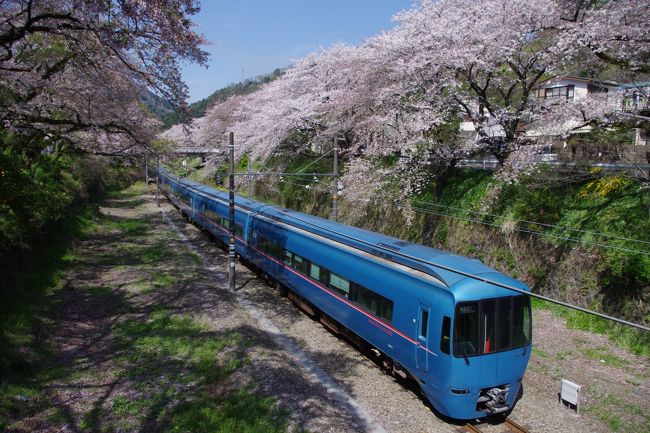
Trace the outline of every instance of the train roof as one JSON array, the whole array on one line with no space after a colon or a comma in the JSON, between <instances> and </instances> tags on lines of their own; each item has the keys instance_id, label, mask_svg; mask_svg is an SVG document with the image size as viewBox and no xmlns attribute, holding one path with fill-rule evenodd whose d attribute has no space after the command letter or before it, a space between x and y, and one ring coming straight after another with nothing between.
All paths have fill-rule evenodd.
<instances>
[{"instance_id":1,"label":"train roof","mask_svg":"<svg viewBox=\"0 0 650 433\"><path fill-rule=\"evenodd\" d=\"M468 258L433 248L336 222L296 211L269 205L260 209L261 214L297 227L320 234L402 264L419 270L436 277L445 283L447 287L457 295L464 294L467 284L458 284L469 275L485 278L506 285L510 285L524 290L528 290L524 284L497 271L476 259ZM485 297L513 295L513 291L491 285L492 287L486 290ZM474 287L473 298L477 294ZM449 268L455 271L451 271L443 268Z\"/></svg>"},{"instance_id":2,"label":"train roof","mask_svg":"<svg viewBox=\"0 0 650 433\"><path fill-rule=\"evenodd\" d=\"M255 201L235 194L235 204L247 210L304 230L333 239L345 244L424 272L441 280L457 299L476 297L476 290L472 283L476 280L487 280L481 295L485 298L514 295L516 292L488 283L492 281L522 290L529 291L528 287L521 282L503 274L475 259L468 258L440 250L381 234L288 209ZM229 193L190 180L177 178L179 182L208 196L227 201Z\"/></svg>"}]
</instances>

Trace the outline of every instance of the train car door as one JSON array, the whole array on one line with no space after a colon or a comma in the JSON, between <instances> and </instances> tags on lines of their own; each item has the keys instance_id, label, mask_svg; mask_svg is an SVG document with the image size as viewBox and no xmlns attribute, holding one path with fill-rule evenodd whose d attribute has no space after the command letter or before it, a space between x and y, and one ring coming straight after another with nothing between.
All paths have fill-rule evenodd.
<instances>
[{"instance_id":1,"label":"train car door","mask_svg":"<svg viewBox=\"0 0 650 433\"><path fill-rule=\"evenodd\" d=\"M417 328L416 365L419 370L428 371L429 367L429 346L430 324L431 308L423 304L420 304L419 308Z\"/></svg>"}]
</instances>

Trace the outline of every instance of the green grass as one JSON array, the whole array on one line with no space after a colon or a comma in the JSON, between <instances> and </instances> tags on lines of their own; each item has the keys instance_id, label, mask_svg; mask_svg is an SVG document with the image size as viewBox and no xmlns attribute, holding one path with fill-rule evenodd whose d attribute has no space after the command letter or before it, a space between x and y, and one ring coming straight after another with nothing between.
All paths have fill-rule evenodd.
<instances>
[{"instance_id":1,"label":"green grass","mask_svg":"<svg viewBox=\"0 0 650 433\"><path fill-rule=\"evenodd\" d=\"M133 219L125 218L109 215L103 215L101 221L102 224L106 227L115 229L125 233L127 236L138 237L146 236L149 229L149 224L146 220L140 219Z\"/></svg>"},{"instance_id":2,"label":"green grass","mask_svg":"<svg viewBox=\"0 0 650 433\"><path fill-rule=\"evenodd\" d=\"M532 354L534 354L536 356L543 358L548 358L549 356L547 353L540 349L536 347L533 347L532 350Z\"/></svg>"},{"instance_id":3,"label":"green grass","mask_svg":"<svg viewBox=\"0 0 650 433\"><path fill-rule=\"evenodd\" d=\"M0 430L12 428L15 421L38 415L56 425L75 424L74 414L54 406L47 390L41 387L55 380L62 383L90 382L121 383L120 387L97 399L77 421L80 430L99 432L149 430L155 431L188 432L218 431L223 432L285 432L287 414L281 410L273 399L258 396L246 383L235 382L230 375L250 363L244 352L252 342L237 332L214 332L188 315L175 314L169 305L151 304L150 293L158 290L166 294L185 278L195 278L194 273L174 273L175 266L192 267L201 261L196 254L169 245L170 231L154 232L146 222L93 215L92 207L78 210L53 230L54 235L29 265L30 272L24 274L0 307ZM124 317L112 328L115 344L111 349L110 368L85 367L93 361L81 355L68 365L50 366L53 355L45 344L49 328L57 326L53 313L65 298L57 295L64 285L62 277L65 271L78 269L84 272L97 264L110 265L118 273L133 273L135 282L116 291L109 285L73 285L76 301L87 303L87 307L101 303L106 313ZM103 257L78 257L72 248L73 240L87 236L92 229L102 233L118 230L120 235L109 238L108 251ZM111 194L112 198L128 199L128 207L138 205L138 188ZM143 235L156 241L142 242ZM145 310L137 307L144 300ZM159 302L169 302L164 296Z\"/></svg>"},{"instance_id":4,"label":"green grass","mask_svg":"<svg viewBox=\"0 0 650 433\"><path fill-rule=\"evenodd\" d=\"M578 329L608 336L611 342L635 354L650 358L650 333L614 323L608 320L575 310L564 307L541 300L533 299L532 304L534 308L550 310L567 321L567 326L572 329Z\"/></svg>"},{"instance_id":5,"label":"green grass","mask_svg":"<svg viewBox=\"0 0 650 433\"><path fill-rule=\"evenodd\" d=\"M589 358L599 361L604 361L605 364L617 367L624 367L629 365L629 362L626 360L609 353L609 349L605 347L593 348L588 347L586 348L581 348L580 352Z\"/></svg>"},{"instance_id":6,"label":"green grass","mask_svg":"<svg viewBox=\"0 0 650 433\"><path fill-rule=\"evenodd\" d=\"M631 433L650 433L650 414L646 413L638 406L611 394L597 394L594 403L585 406L584 411L589 414L603 421L609 428L612 432Z\"/></svg>"},{"instance_id":7,"label":"green grass","mask_svg":"<svg viewBox=\"0 0 650 433\"><path fill-rule=\"evenodd\" d=\"M200 264L200 259L196 254L191 252L179 251L175 245L171 245L167 239L159 239L154 245L149 245L138 242L133 239L128 240L126 239L109 251L102 253L99 258L100 264L116 266L126 266L153 265L167 259L174 259L176 264Z\"/></svg>"},{"instance_id":8,"label":"green grass","mask_svg":"<svg viewBox=\"0 0 650 433\"><path fill-rule=\"evenodd\" d=\"M237 332L215 333L186 315L177 315L168 309L162 308L155 311L145 320L129 319L115 326L115 334L118 340L118 349L129 368L125 373L139 393L138 399L117 398L113 400L111 413L103 412L100 419L144 416L157 422L162 431L179 432L200 432L207 431L230 432L264 432L285 431L286 415L277 409L274 400L260 397L246 388L236 387L230 391L215 396L210 391L216 384L227 386L229 376L235 371L250 362L242 352L249 344ZM169 404L176 400L179 404Z\"/></svg>"},{"instance_id":9,"label":"green grass","mask_svg":"<svg viewBox=\"0 0 650 433\"><path fill-rule=\"evenodd\" d=\"M217 399L205 398L182 403L171 411L169 428L165 430L171 433L203 432L228 433L232 432L243 433L270 433L286 431L286 412L277 408L272 398L260 398L245 390L240 390L225 397Z\"/></svg>"},{"instance_id":10,"label":"green grass","mask_svg":"<svg viewBox=\"0 0 650 433\"><path fill-rule=\"evenodd\" d=\"M73 240L85 237L96 227L93 221L95 205L85 205L71 209L65 218L50 227L49 235L39 243L29 261L23 265L24 270L17 279L15 284L3 293L0 304L0 430L13 418L23 416L47 405L47 399L31 378L37 377L54 377L61 372L54 370L42 370L40 366L50 355L46 345L44 329L48 323L47 313L53 307L52 294L62 288L62 280L63 272L76 258L73 248Z\"/></svg>"},{"instance_id":11,"label":"green grass","mask_svg":"<svg viewBox=\"0 0 650 433\"><path fill-rule=\"evenodd\" d=\"M136 197L146 193L149 191L149 187L143 181L139 181L134 183L126 188L122 189L115 189L108 192L107 195L110 198L119 199L123 199Z\"/></svg>"}]
</instances>

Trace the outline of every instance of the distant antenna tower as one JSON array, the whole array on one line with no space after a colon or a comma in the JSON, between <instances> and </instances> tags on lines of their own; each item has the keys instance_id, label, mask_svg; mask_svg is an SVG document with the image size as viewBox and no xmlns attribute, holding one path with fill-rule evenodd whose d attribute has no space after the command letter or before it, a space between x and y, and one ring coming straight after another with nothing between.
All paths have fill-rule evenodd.
<instances>
[{"instance_id":1,"label":"distant antenna tower","mask_svg":"<svg viewBox=\"0 0 650 433\"><path fill-rule=\"evenodd\" d=\"M244 68L242 65L241 76L241 81L243 84L244 80Z\"/></svg>"}]
</instances>

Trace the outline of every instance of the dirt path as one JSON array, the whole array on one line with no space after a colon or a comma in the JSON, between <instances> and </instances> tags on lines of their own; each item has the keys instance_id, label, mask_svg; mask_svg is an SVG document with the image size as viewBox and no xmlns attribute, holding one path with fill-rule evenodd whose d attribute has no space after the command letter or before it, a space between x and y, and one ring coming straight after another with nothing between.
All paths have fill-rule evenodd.
<instances>
[{"instance_id":1,"label":"dirt path","mask_svg":"<svg viewBox=\"0 0 650 433\"><path fill-rule=\"evenodd\" d=\"M286 353L278 349L273 335L260 329L232 294L221 289L195 252L191 252L164 220L152 197L131 192L109 201L101 208L97 228L91 237L79 246L76 259L67 275L64 289L56 294L55 308L44 341L52 354L45 379L39 384L45 391L47 402L40 402L39 410L8 425L11 432L230 431L234 432L315 431L361 431L362 420L345 412L337 399L323 388ZM178 214L172 213L171 218L182 224Z\"/></svg>"},{"instance_id":2,"label":"dirt path","mask_svg":"<svg viewBox=\"0 0 650 433\"><path fill-rule=\"evenodd\" d=\"M133 190L112 199L101 208L96 232L79 246L75 263L67 274L65 288L55 294L57 306L43 340L53 354L46 379L39 379L49 401L41 409L10 424L10 432L234 431L241 432L307 431L320 432L386 431L391 432L454 432L456 427L438 418L414 392L381 372L370 360L302 313L242 266L238 266L238 291L234 294L226 291L226 256L204 234L189 224L165 201L159 210L152 196ZM512 416L535 432L565 432L650 431L650 389L647 361L612 348L604 337L567 330L562 321L546 311L535 312L535 348L525 380L526 392ZM584 407L580 416L558 406L556 394L561 376L584 385ZM502 425L480 427L489 432L504 432Z\"/></svg>"}]
</instances>

